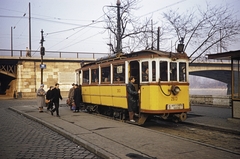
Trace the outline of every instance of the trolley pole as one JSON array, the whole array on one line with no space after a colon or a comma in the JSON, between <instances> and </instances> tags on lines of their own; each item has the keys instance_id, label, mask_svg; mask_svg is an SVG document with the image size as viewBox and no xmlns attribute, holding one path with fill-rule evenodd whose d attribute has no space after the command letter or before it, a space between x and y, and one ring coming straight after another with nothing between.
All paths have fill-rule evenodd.
<instances>
[{"instance_id":1,"label":"trolley pole","mask_svg":"<svg viewBox=\"0 0 240 159\"><path fill-rule=\"evenodd\" d=\"M41 84L43 84L43 68L44 70L43 65L43 57L45 54L45 48L43 46L43 42L45 41L43 35L43 30L41 30L41 42L40 40L41 46L40 52L41 58L41 66L40 64L41 72Z\"/></svg>"}]
</instances>

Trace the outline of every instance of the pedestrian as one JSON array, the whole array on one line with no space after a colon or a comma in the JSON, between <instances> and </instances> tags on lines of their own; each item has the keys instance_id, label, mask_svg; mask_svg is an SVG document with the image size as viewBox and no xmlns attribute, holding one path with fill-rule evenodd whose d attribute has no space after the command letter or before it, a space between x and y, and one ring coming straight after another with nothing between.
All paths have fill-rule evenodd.
<instances>
[{"instance_id":1,"label":"pedestrian","mask_svg":"<svg viewBox=\"0 0 240 159\"><path fill-rule=\"evenodd\" d=\"M73 99L76 106L76 110L75 108L74 112L79 112L80 106L82 102L82 99L80 87L79 87L77 83L75 86L74 92L74 96Z\"/></svg>"},{"instance_id":2,"label":"pedestrian","mask_svg":"<svg viewBox=\"0 0 240 159\"><path fill-rule=\"evenodd\" d=\"M73 98L74 94L75 85L73 82L72 87L73 88L70 88L68 95L67 103L70 107L70 110L73 102Z\"/></svg>"},{"instance_id":3,"label":"pedestrian","mask_svg":"<svg viewBox=\"0 0 240 159\"><path fill-rule=\"evenodd\" d=\"M47 104L46 102L47 110L52 110L53 108L53 93L52 92L53 86L50 86L49 89L46 94L46 98Z\"/></svg>"},{"instance_id":4,"label":"pedestrian","mask_svg":"<svg viewBox=\"0 0 240 159\"><path fill-rule=\"evenodd\" d=\"M57 118L58 117L60 117L59 112L59 99L63 100L62 99L61 92L59 88L59 84L57 83L56 82L55 87L52 91L53 97L53 102L55 107L53 107L55 108L51 110L51 114L52 116L55 111L56 111Z\"/></svg>"},{"instance_id":5,"label":"pedestrian","mask_svg":"<svg viewBox=\"0 0 240 159\"><path fill-rule=\"evenodd\" d=\"M29 49L28 48L27 46L26 49L26 57L31 57L31 54Z\"/></svg>"},{"instance_id":6,"label":"pedestrian","mask_svg":"<svg viewBox=\"0 0 240 159\"><path fill-rule=\"evenodd\" d=\"M44 89L44 84L41 84L39 89L37 91L37 105L39 108L39 112L42 113L43 111L43 107L46 105L45 100L45 95L46 93Z\"/></svg>"},{"instance_id":7,"label":"pedestrian","mask_svg":"<svg viewBox=\"0 0 240 159\"><path fill-rule=\"evenodd\" d=\"M134 115L137 111L138 103L138 95L140 92L140 90L136 91L136 90L133 84L134 84L135 80L136 79L132 76L130 76L129 81L129 83L127 85L127 98L128 104L129 118L130 122L135 122L134 118L133 120Z\"/></svg>"}]
</instances>

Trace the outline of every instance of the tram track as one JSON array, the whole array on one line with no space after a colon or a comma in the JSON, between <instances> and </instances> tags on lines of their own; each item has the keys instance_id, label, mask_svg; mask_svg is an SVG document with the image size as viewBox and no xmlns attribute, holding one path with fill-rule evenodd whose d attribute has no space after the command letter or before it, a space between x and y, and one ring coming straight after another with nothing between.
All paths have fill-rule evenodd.
<instances>
[{"instance_id":1,"label":"tram track","mask_svg":"<svg viewBox=\"0 0 240 159\"><path fill-rule=\"evenodd\" d=\"M207 146L211 147L235 154L240 155L240 137L239 132L234 131L225 129L198 124L189 123L185 122L179 123L175 123L168 121L155 120L151 120L151 121L146 123L143 127L173 136L178 137Z\"/></svg>"},{"instance_id":2,"label":"tram track","mask_svg":"<svg viewBox=\"0 0 240 159\"><path fill-rule=\"evenodd\" d=\"M240 155L240 136L239 131L230 130L206 125L190 123L186 122L181 122L177 123L170 121L158 119L152 119L140 126L142 127L172 136L173 137L180 138L184 140L188 140L192 142L200 144L205 146L210 147L231 153L233 154ZM94 115L100 116L109 119L114 120L121 121L123 120L115 119L113 118L102 114L92 113ZM123 121L124 122L128 123L129 122Z\"/></svg>"}]
</instances>

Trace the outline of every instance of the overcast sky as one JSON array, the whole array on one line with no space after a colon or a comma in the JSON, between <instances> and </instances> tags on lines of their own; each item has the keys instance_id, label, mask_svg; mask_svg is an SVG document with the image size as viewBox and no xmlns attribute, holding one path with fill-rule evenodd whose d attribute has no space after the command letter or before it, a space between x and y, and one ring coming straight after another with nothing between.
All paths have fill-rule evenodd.
<instances>
[{"instance_id":1,"label":"overcast sky","mask_svg":"<svg viewBox=\"0 0 240 159\"><path fill-rule=\"evenodd\" d=\"M105 23L101 22L103 18L105 7L111 5L116 5L116 0L0 0L0 49L11 49L11 26L13 29L13 50L25 50L29 45L29 21L28 17L29 11L29 1L31 5L31 44L32 50L39 50L41 35L41 31L43 28L45 40L44 45L47 51L57 51L90 52L100 52L109 53L109 48L107 45L109 38L103 27ZM139 5L140 9L136 12L134 14L143 18L153 15L153 21L159 21L159 18L163 12L172 9L178 9L182 11L188 10L198 6L205 6L206 0L142 0ZM240 0L208 0L211 5L228 4L237 12L240 6ZM239 49L236 44L231 50ZM99 22L93 22L93 20Z\"/></svg>"}]
</instances>

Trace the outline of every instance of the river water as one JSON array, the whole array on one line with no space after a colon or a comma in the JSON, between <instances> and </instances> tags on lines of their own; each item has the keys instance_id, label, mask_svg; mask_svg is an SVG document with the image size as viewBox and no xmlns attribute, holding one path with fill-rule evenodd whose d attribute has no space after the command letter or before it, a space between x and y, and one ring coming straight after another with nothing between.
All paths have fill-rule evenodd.
<instances>
[{"instance_id":1,"label":"river water","mask_svg":"<svg viewBox=\"0 0 240 159\"><path fill-rule=\"evenodd\" d=\"M223 89L225 88L209 88L211 89L203 88L195 88L191 89L191 88L189 89L190 95L216 95L223 96L227 95L227 88Z\"/></svg>"}]
</instances>

